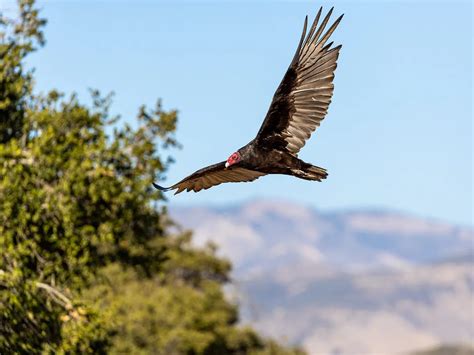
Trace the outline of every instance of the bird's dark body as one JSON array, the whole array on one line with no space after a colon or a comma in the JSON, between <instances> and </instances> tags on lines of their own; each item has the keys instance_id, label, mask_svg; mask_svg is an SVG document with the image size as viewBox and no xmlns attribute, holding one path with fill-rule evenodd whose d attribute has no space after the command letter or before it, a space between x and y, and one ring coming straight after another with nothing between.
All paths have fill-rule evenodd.
<instances>
[{"instance_id":1,"label":"bird's dark body","mask_svg":"<svg viewBox=\"0 0 474 355\"><path fill-rule=\"evenodd\" d=\"M326 44L343 17L341 16L325 31L333 10L332 8L320 23L322 7L318 12L312 25L307 34L307 16L299 44L290 65L274 95L268 112L255 138L230 156L227 160L199 170L168 188L154 184L155 187L163 191L174 190L179 193L185 190L197 192L227 182L248 182L268 174L282 174L294 176L302 179L320 181L328 176L325 169L309 164L298 158L298 153L325 117L332 97L334 87L333 83L334 75L341 45L331 48L333 42Z\"/></svg>"},{"instance_id":2,"label":"bird's dark body","mask_svg":"<svg viewBox=\"0 0 474 355\"><path fill-rule=\"evenodd\" d=\"M266 174L280 174L289 175L308 180L320 180L326 178L327 174L323 168L314 166L305 162L284 150L280 150L265 146L267 145L256 144L256 140L252 140L249 144L239 149L238 151L242 158L241 166L250 170L254 170Z\"/></svg>"}]
</instances>

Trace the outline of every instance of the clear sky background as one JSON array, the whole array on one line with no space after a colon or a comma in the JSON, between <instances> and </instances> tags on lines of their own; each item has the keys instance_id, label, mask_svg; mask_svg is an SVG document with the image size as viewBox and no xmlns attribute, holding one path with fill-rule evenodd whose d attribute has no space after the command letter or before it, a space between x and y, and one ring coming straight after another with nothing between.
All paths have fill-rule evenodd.
<instances>
[{"instance_id":1,"label":"clear sky background","mask_svg":"<svg viewBox=\"0 0 474 355\"><path fill-rule=\"evenodd\" d=\"M329 169L329 178L320 184L283 176L264 177L251 184L226 184L197 194L185 193L170 198L170 204L232 204L259 197L297 201L321 209L388 208L472 226L472 147L472 2L374 2L285 2L263 1L252 2L106 1L39 1L48 22L46 30L47 46L31 57L29 63L36 68L37 89L43 92L54 87L66 92L77 91L82 99L87 97L87 87L116 92L114 110L132 123L139 104L152 104L160 96L166 109L179 109L178 138L184 149L175 153L176 160L164 184L170 184L201 167L223 160L254 137L260 126L272 97L295 51L306 14L313 16L321 4L327 9L335 5L335 16L345 12L345 18L332 38L343 45L335 80L335 93L327 117L300 154L301 159ZM4 9L11 8L11 2L0 0Z\"/></svg>"}]
</instances>

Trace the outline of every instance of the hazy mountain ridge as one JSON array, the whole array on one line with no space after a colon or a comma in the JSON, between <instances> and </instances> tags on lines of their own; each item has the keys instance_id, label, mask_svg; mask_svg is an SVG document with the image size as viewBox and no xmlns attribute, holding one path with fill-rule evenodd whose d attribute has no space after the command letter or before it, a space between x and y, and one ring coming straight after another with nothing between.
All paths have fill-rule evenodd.
<instances>
[{"instance_id":1,"label":"hazy mountain ridge","mask_svg":"<svg viewBox=\"0 0 474 355\"><path fill-rule=\"evenodd\" d=\"M404 353L437 346L443 343L457 343L474 345L473 302L474 285L473 258L474 233L470 227L461 227L396 212L367 210L323 213L311 208L279 201L255 201L236 206L223 208L213 207L171 208L171 215L186 227L193 228L197 244L211 240L220 246L220 253L231 259L235 267L234 273L243 311L243 319L267 334L302 344L313 354L330 354Z\"/></svg>"},{"instance_id":2,"label":"hazy mountain ridge","mask_svg":"<svg viewBox=\"0 0 474 355\"><path fill-rule=\"evenodd\" d=\"M266 274L243 283L242 291L246 296L246 308L251 310L247 317L259 329L275 336L288 336L291 340L305 344L308 349L317 350L323 353L330 353L338 349L344 354L356 350L360 353L376 352L380 353L403 352L444 343L464 343L474 340L472 301L474 279L471 262L464 263L445 263L418 267L405 271L370 272L353 274L337 273L327 276L316 276L303 282L278 275ZM390 342L383 335L390 334ZM287 324L292 324L290 332Z\"/></svg>"},{"instance_id":3,"label":"hazy mountain ridge","mask_svg":"<svg viewBox=\"0 0 474 355\"><path fill-rule=\"evenodd\" d=\"M398 269L413 265L471 253L474 234L471 228L454 226L442 222L419 218L395 212L381 211L350 211L323 213L308 207L280 201L254 201L242 205L222 208L210 207L170 208L171 213L183 226L194 229L196 243L204 243L208 240L212 240L220 246L222 254L230 257L234 264L237 275L247 275L251 272L268 269L291 262L319 264L323 263L338 269L351 271L383 268Z\"/></svg>"}]
</instances>

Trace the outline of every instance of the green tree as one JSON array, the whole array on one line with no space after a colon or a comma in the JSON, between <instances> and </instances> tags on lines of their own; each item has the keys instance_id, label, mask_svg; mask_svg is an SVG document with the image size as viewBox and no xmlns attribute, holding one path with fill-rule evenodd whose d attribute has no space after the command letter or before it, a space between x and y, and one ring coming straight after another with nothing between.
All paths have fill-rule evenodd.
<instances>
[{"instance_id":1,"label":"green tree","mask_svg":"<svg viewBox=\"0 0 474 355\"><path fill-rule=\"evenodd\" d=\"M44 39L40 28L45 24L45 20L38 17L38 12L34 7L33 1L23 1L19 3L19 15L17 21L4 17L0 11L0 56L1 60L0 67L0 143L4 143L13 137L17 138L21 136L22 130L28 98L32 88L32 73L24 70L22 62L27 55L35 50L37 45L44 45Z\"/></svg>"},{"instance_id":2,"label":"green tree","mask_svg":"<svg viewBox=\"0 0 474 355\"><path fill-rule=\"evenodd\" d=\"M40 18L32 0L21 0L19 4L19 17L11 19L0 16L0 248L0 353L107 353L206 354L272 354L299 353L258 336L252 329L237 327L238 309L224 298L222 287L229 279L230 263L216 257L213 245L200 249L192 247L189 233L171 233L173 224L166 212L163 196L151 187L151 181L162 178L170 162L169 149L177 145L174 135L178 112L163 110L159 101L153 109L139 108L135 128L126 124L118 125L118 118L108 114L112 96L103 97L97 92L91 92L91 105L81 104L75 95L67 97L54 90L43 96L33 95L33 72L25 70L24 58L44 42L41 28L46 22Z\"/></svg>"}]
</instances>

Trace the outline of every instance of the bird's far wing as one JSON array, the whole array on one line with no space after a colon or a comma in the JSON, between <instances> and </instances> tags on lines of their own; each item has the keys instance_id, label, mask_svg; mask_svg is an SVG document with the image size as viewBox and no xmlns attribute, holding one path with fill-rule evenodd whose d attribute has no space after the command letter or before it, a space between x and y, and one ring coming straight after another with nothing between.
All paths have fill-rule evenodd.
<instances>
[{"instance_id":1,"label":"bird's far wing","mask_svg":"<svg viewBox=\"0 0 474 355\"><path fill-rule=\"evenodd\" d=\"M185 190L197 192L203 189L207 189L213 186L228 182L249 182L267 174L237 166L232 166L228 168L225 168L225 162L221 162L216 164L215 164L199 170L170 187L165 188L153 183L154 187L162 191L176 190L175 195Z\"/></svg>"},{"instance_id":2,"label":"bird's far wing","mask_svg":"<svg viewBox=\"0 0 474 355\"><path fill-rule=\"evenodd\" d=\"M322 8L320 8L312 26L306 36L307 21L306 17L301 40L294 57L282 81L275 94L265 119L256 137L256 141L260 144L275 148L285 149L296 156L300 150L325 117L333 92L334 87L333 82L336 63L341 45L331 48L333 42L325 44L342 19L342 15L324 32L333 10L331 9L318 27L318 23L321 16Z\"/></svg>"}]
</instances>

